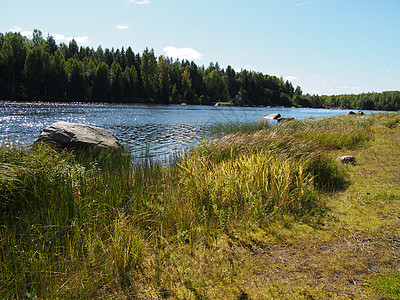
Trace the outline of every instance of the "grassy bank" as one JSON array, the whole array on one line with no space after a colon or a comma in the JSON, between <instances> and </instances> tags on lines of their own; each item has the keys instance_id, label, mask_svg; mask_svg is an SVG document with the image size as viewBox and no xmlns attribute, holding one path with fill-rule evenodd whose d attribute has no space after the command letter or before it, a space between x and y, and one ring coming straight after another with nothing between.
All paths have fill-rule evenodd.
<instances>
[{"instance_id":1,"label":"grassy bank","mask_svg":"<svg viewBox=\"0 0 400 300\"><path fill-rule=\"evenodd\" d=\"M126 152L93 151L89 153L55 152L45 146L29 149L7 145L0 146L0 279L0 298L55 298L66 299L86 298L189 299L263 299L267 298L298 299L398 297L399 242L400 154L400 114L378 114L365 116L343 116L282 123L277 126L232 133L217 140L205 142L168 167L149 162L134 162ZM339 154L354 154L358 163L348 166L339 165L335 159Z\"/></svg>"}]
</instances>

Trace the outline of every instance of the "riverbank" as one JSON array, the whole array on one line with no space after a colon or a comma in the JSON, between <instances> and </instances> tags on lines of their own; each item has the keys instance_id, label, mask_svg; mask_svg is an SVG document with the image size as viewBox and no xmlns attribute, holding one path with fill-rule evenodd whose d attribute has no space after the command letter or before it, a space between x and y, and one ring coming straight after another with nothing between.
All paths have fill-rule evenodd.
<instances>
[{"instance_id":1,"label":"riverbank","mask_svg":"<svg viewBox=\"0 0 400 300\"><path fill-rule=\"evenodd\" d=\"M393 113L361 116L341 116L293 121L252 133L234 133L212 143L204 143L168 167L148 162L136 162L125 152L106 152L77 155L58 153L44 147L36 150L2 146L0 151L1 165L1 200L0 293L2 298L28 297L57 298L253 299L266 298L292 299L325 298L348 299L398 296L399 266L399 208L400 114ZM353 154L356 159L356 165L339 165L334 158L344 154Z\"/></svg>"}]
</instances>

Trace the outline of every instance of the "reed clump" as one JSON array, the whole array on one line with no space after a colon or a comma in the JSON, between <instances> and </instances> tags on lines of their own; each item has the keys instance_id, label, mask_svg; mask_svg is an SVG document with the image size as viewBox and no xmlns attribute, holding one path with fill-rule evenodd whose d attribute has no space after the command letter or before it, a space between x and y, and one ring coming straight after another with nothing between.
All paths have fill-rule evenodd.
<instances>
[{"instance_id":1,"label":"reed clump","mask_svg":"<svg viewBox=\"0 0 400 300\"><path fill-rule=\"evenodd\" d=\"M164 282L173 269L180 269L188 252L193 256L204 254L205 249L220 243L244 228L267 228L272 221L287 217L304 222L325 217L326 208L321 194L342 189L347 185L336 162L324 152L326 148L351 148L368 139L368 129L374 118L350 119L339 117L289 122L249 133L234 133L216 140L206 141L168 166L149 161L134 161L127 151L111 151L96 149L86 152L56 152L44 145L33 148L2 145L0 150L0 295L4 298L84 298L120 296L137 297L146 291L167 295L177 281L190 282L178 276L169 282ZM343 134L343 128L349 129Z\"/></svg>"}]
</instances>

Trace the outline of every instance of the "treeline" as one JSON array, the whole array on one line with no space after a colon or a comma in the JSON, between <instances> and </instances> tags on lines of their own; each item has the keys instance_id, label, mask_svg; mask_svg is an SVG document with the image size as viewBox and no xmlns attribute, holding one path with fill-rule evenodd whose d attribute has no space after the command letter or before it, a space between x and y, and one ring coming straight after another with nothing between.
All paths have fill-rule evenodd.
<instances>
[{"instance_id":1,"label":"treeline","mask_svg":"<svg viewBox=\"0 0 400 300\"><path fill-rule=\"evenodd\" d=\"M211 63L207 68L185 60L176 60L163 56L156 57L153 50L145 49L142 54L133 52L132 48L110 49L79 47L74 39L67 44L62 43L58 45L52 36L43 37L40 31L34 30L32 39L25 38L19 33L0 33L0 95L1 99L60 101L147 103L181 103L210 105L216 102L230 102L235 105L269 106L338 107L349 108L399 110L399 92L390 92L379 94L332 96L303 95L300 87L294 88L290 82L278 77L246 70L236 71L230 66L225 69L220 67L218 63Z\"/></svg>"},{"instance_id":2,"label":"treeline","mask_svg":"<svg viewBox=\"0 0 400 300\"><path fill-rule=\"evenodd\" d=\"M307 95L294 96L293 101L293 105L301 107L330 108L356 109L375 110L396 111L400 110L400 91L387 91L380 93L371 93L336 95L329 96Z\"/></svg>"},{"instance_id":3,"label":"treeline","mask_svg":"<svg viewBox=\"0 0 400 300\"><path fill-rule=\"evenodd\" d=\"M232 102L236 105L290 105L295 92L291 83L279 78L245 70L237 72L229 65L225 70L216 63L211 63L207 68L198 66L194 62L175 60L162 56L156 57L153 50L145 49L142 54L134 53L131 47L114 50L99 48L79 47L74 39L67 44L57 45L53 37L49 36L45 39L40 31L35 30L32 39L28 39L17 33L8 33L0 36L0 97L12 99L29 99L102 102L137 102L211 104L218 102Z\"/></svg>"}]
</instances>

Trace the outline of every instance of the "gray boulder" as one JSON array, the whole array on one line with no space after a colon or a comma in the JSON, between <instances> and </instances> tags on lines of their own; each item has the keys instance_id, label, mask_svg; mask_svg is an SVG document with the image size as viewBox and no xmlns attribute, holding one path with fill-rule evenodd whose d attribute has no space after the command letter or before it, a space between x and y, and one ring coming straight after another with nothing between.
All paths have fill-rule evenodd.
<instances>
[{"instance_id":1,"label":"gray boulder","mask_svg":"<svg viewBox=\"0 0 400 300\"><path fill-rule=\"evenodd\" d=\"M349 115L354 115L357 114L353 111L350 111L346 114Z\"/></svg>"},{"instance_id":2,"label":"gray boulder","mask_svg":"<svg viewBox=\"0 0 400 300\"><path fill-rule=\"evenodd\" d=\"M59 121L43 129L35 141L33 145L43 142L55 148L77 148L97 146L107 148L114 148L116 149L121 147L120 143L113 133L105 129L98 127L81 124Z\"/></svg>"},{"instance_id":3,"label":"gray boulder","mask_svg":"<svg viewBox=\"0 0 400 300\"><path fill-rule=\"evenodd\" d=\"M350 155L343 155L345 156L341 156L337 158L337 161L343 163L350 164L354 164L355 162L355 157Z\"/></svg>"},{"instance_id":4,"label":"gray boulder","mask_svg":"<svg viewBox=\"0 0 400 300\"><path fill-rule=\"evenodd\" d=\"M282 116L278 113L273 113L275 114L271 114L264 117L264 118L269 119L273 119L275 120L281 117Z\"/></svg>"}]
</instances>

